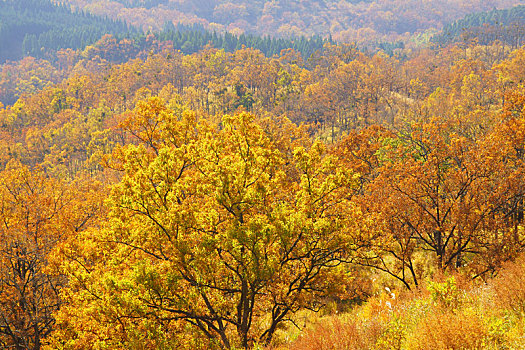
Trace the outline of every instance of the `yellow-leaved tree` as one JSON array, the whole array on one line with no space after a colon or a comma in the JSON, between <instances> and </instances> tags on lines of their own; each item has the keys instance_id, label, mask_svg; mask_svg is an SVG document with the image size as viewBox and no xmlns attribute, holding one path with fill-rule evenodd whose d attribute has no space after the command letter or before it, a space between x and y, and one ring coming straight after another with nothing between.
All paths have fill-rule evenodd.
<instances>
[{"instance_id":1,"label":"yellow-leaved tree","mask_svg":"<svg viewBox=\"0 0 525 350\"><path fill-rule=\"evenodd\" d=\"M345 289L349 275L341 264L349 259L366 232L362 222L358 226L359 211L350 201L356 185L356 175L338 166L336 158L327 154L322 144L309 142L301 129L284 120L279 123L259 119L247 113L224 117L217 123L201 120L191 111L167 107L161 99L154 97L139 103L123 124L134 141L114 152L108 164L122 172L121 182L113 186L108 204L110 211L108 222L102 230L83 233L64 246L63 254L76 259L63 259L62 266L71 283L63 295L69 303L60 310L57 329L50 341L50 348L72 349L86 347L103 349L166 348L246 348L258 344L269 344L280 326L294 319L294 314L301 309L318 309L326 296Z\"/></svg>"}]
</instances>

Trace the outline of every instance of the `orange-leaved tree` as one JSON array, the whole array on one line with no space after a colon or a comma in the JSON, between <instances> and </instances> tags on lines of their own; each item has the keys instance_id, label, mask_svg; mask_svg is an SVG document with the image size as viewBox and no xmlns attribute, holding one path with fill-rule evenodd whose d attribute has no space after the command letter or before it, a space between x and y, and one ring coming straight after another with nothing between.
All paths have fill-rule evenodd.
<instances>
[{"instance_id":1,"label":"orange-leaved tree","mask_svg":"<svg viewBox=\"0 0 525 350\"><path fill-rule=\"evenodd\" d=\"M40 349L43 340L53 329L55 318L53 314L61 305L59 290L66 282L66 278L62 275L54 273L50 266L48 259L53 250L70 232L81 231L97 216L98 205L86 204L89 199L75 196L75 191L93 186L81 186L79 181L74 186L63 181L51 178L39 168L30 168L12 160L0 174L0 347L18 349Z\"/></svg>"},{"instance_id":2,"label":"orange-leaved tree","mask_svg":"<svg viewBox=\"0 0 525 350\"><path fill-rule=\"evenodd\" d=\"M495 128L493 132L477 141L457 133L455 122L433 119L427 122L412 123L405 132L399 132L396 137L384 139L384 146L376 153L382 162L377 170L378 175L370 184L361 199L362 206L370 212L382 217L380 228L385 234L380 246L372 247L362 255L361 263L384 271L396 278L409 288L418 285L423 274L436 270L453 270L467 266L472 270L473 276L493 271L500 261L512 257L520 248L521 242L509 238L517 234L516 222L511 220L523 199L525 188L520 179L525 169L523 161L509 144L512 140L503 131L509 131L510 123Z\"/></svg>"}]
</instances>

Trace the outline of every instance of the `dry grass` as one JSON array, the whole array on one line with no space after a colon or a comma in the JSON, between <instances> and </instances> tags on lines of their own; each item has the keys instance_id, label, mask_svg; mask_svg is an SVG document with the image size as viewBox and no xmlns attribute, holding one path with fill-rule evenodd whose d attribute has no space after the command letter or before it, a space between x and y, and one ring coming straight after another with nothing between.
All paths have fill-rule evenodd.
<instances>
[{"instance_id":1,"label":"dry grass","mask_svg":"<svg viewBox=\"0 0 525 350\"><path fill-rule=\"evenodd\" d=\"M420 321L412 332L407 345L407 349L422 350L437 350L460 349L485 349L493 342L490 335L489 330L482 318L475 314L461 313L455 313L449 310L434 310Z\"/></svg>"},{"instance_id":2,"label":"dry grass","mask_svg":"<svg viewBox=\"0 0 525 350\"><path fill-rule=\"evenodd\" d=\"M287 348L297 350L309 350L313 349L322 350L342 350L363 349L361 350L373 349L376 343L383 331L383 327L377 319L364 322L361 320L343 320L339 317L333 317L327 318L312 328L306 331L295 341Z\"/></svg>"},{"instance_id":3,"label":"dry grass","mask_svg":"<svg viewBox=\"0 0 525 350\"><path fill-rule=\"evenodd\" d=\"M495 301L496 307L510 311L521 316L525 316L525 256L522 256L515 261L506 264L495 279L492 280L490 284L493 286L495 293Z\"/></svg>"}]
</instances>

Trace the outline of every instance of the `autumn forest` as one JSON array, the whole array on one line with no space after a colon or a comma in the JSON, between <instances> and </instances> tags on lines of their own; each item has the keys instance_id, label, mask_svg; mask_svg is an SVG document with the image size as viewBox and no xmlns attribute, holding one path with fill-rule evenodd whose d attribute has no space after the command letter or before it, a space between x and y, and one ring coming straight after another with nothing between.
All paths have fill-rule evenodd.
<instances>
[{"instance_id":1,"label":"autumn forest","mask_svg":"<svg viewBox=\"0 0 525 350\"><path fill-rule=\"evenodd\" d=\"M151 0L93 1L1 0L0 25L0 349L337 349L525 349L525 45L525 7L518 1L447 1L377 1L195 1Z\"/></svg>"}]
</instances>

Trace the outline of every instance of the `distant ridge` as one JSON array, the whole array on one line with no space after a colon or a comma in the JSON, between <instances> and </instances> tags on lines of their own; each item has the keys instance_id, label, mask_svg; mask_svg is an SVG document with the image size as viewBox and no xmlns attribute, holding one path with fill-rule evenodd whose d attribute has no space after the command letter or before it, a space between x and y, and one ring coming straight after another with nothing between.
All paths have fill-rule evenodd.
<instances>
[{"instance_id":1,"label":"distant ridge","mask_svg":"<svg viewBox=\"0 0 525 350\"><path fill-rule=\"evenodd\" d=\"M469 15L462 19L454 22L448 25L443 29L442 33L434 37L433 41L442 45L459 41L476 40L481 44L488 44L497 40L517 47L523 44L523 40L525 37L525 5L519 5L509 9L499 10L495 10Z\"/></svg>"}]
</instances>

